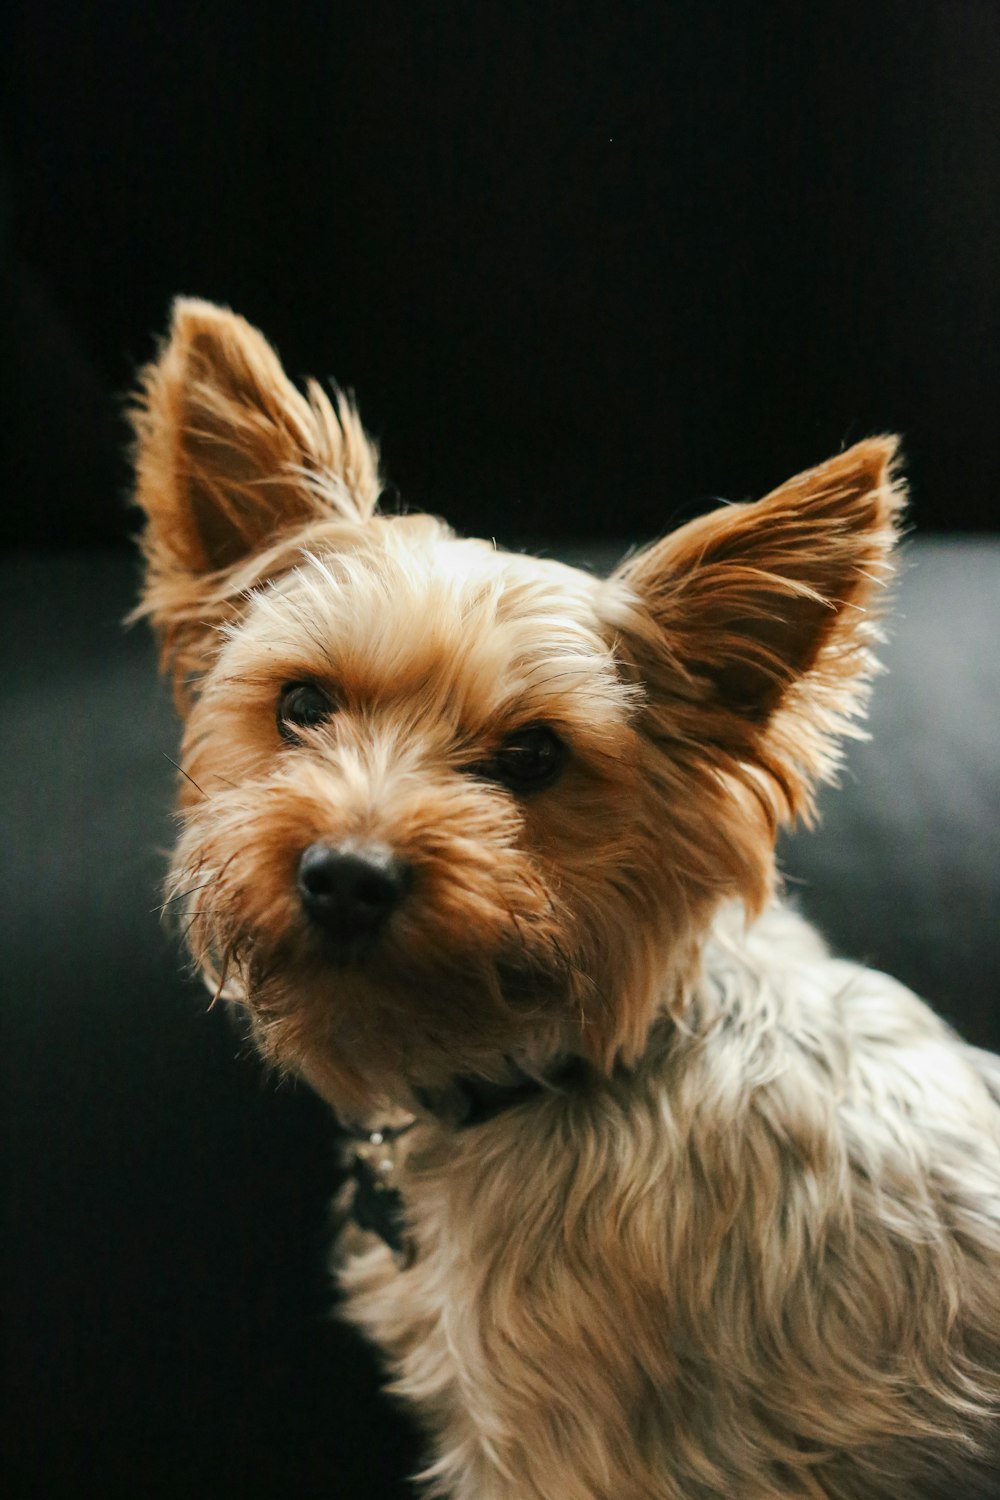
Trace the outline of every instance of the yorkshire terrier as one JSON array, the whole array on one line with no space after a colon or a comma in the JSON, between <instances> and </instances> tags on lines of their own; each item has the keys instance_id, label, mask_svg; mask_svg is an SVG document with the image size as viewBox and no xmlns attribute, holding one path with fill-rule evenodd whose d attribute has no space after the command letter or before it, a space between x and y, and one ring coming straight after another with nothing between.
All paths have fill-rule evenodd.
<instances>
[{"instance_id":1,"label":"yorkshire terrier","mask_svg":"<svg viewBox=\"0 0 1000 1500\"><path fill-rule=\"evenodd\" d=\"M234 313L184 299L134 404L138 502L146 513L144 613L158 630L184 718L180 832L170 885L194 959L213 991L240 1006L263 1057L305 1079L357 1133L353 1217L338 1270L349 1317L369 1333L428 1433L427 1493L462 1500L965 1500L1000 1494L1000 1060L963 1044L923 1003L888 977L831 956L806 922L776 898L775 832L813 808L865 706L903 497L894 438L866 439L754 503L721 506L631 556L607 579L460 537L430 514L380 514L378 456L348 398L293 386L265 338Z\"/></svg>"}]
</instances>

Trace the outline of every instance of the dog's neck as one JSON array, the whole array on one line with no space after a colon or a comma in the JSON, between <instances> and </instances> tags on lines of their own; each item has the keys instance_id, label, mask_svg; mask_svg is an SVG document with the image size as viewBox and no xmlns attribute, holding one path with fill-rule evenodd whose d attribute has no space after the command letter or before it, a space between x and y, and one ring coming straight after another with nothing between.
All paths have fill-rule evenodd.
<instances>
[{"instance_id":1,"label":"dog's neck","mask_svg":"<svg viewBox=\"0 0 1000 1500\"><path fill-rule=\"evenodd\" d=\"M530 1100L546 1091L565 1092L579 1084L586 1075L587 1066L582 1058L571 1055L560 1060L542 1073L527 1073L515 1064L511 1066L509 1077L501 1082L474 1075L458 1075L442 1089L415 1089L415 1096L422 1110L444 1125L461 1130L487 1123L506 1111Z\"/></svg>"},{"instance_id":2,"label":"dog's neck","mask_svg":"<svg viewBox=\"0 0 1000 1500\"><path fill-rule=\"evenodd\" d=\"M354 1143L351 1171L355 1186L349 1214L357 1226L379 1236L405 1265L412 1251L405 1224L404 1204L398 1181L399 1167L397 1144L420 1122L419 1114L362 1127L346 1127ZM543 1074L528 1074L513 1064L508 1078L501 1082L473 1075L457 1075L442 1089L415 1089L415 1098L423 1114L448 1129L462 1131L486 1124L513 1108L526 1104L546 1093L567 1093L582 1084L589 1067L580 1057L567 1056Z\"/></svg>"}]
</instances>

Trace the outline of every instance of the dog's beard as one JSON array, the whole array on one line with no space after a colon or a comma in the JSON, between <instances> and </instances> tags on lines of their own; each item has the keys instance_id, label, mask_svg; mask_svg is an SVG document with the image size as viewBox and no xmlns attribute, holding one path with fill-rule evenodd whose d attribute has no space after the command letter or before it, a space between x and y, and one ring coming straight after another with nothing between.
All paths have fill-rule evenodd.
<instances>
[{"instance_id":1,"label":"dog's beard","mask_svg":"<svg viewBox=\"0 0 1000 1500\"><path fill-rule=\"evenodd\" d=\"M415 1089L439 1089L458 1073L500 1078L511 1060L530 1067L542 1066L547 1055L559 1050L580 1000L572 962L561 954L533 947L530 953L519 947L479 953L472 951L401 963L385 953L372 953L353 962L314 960L292 965L254 949L245 967L246 998L256 1042L266 1057L285 1069L322 1081L321 1090L336 1105L385 1099L407 1103Z\"/></svg>"},{"instance_id":2,"label":"dog's beard","mask_svg":"<svg viewBox=\"0 0 1000 1500\"><path fill-rule=\"evenodd\" d=\"M584 1018L595 1002L595 985L572 919L536 877L522 879L519 891L497 884L488 902L480 886L473 913L451 905L446 913L419 904L385 932L350 945L331 944L288 904L286 925L274 931L255 923L234 896L231 859L220 866L220 879L206 874L204 857L187 868L186 883L200 886L188 934L189 947L209 986L245 1009L256 1045L267 1060L287 1072L301 1074L338 1109L355 1112L385 1100L400 1103L412 1099L414 1089L440 1088L458 1073L500 1078L511 1061L534 1070L578 1044ZM247 889L263 885L248 866Z\"/></svg>"}]
</instances>

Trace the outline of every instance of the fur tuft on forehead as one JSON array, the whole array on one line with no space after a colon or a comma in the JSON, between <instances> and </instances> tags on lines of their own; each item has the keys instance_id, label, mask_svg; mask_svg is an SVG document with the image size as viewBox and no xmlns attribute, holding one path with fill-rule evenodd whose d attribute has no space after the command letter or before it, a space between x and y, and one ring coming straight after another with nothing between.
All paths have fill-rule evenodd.
<instances>
[{"instance_id":1,"label":"fur tuft on forehead","mask_svg":"<svg viewBox=\"0 0 1000 1500\"><path fill-rule=\"evenodd\" d=\"M313 677L330 683L344 703L358 711L408 701L473 733L499 732L505 722L579 716L582 693L588 696L588 714L622 716L637 694L619 675L614 651L598 612L601 581L558 564L501 553L487 544L426 530L418 537L404 521L373 524L360 546L347 550L310 553L295 569L251 595L245 617L228 628L219 661L219 677L252 674L265 662L269 673L290 680Z\"/></svg>"}]
</instances>

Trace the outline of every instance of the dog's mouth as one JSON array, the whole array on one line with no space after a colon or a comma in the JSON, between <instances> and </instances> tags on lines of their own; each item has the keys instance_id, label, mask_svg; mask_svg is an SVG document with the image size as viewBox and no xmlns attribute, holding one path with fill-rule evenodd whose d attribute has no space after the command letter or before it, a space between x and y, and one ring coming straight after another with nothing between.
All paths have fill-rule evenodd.
<instances>
[{"instance_id":1,"label":"dog's mouth","mask_svg":"<svg viewBox=\"0 0 1000 1500\"><path fill-rule=\"evenodd\" d=\"M268 952L256 948L243 968L250 1009L316 1026L318 1034L350 1050L355 1038L366 1047L381 1031L407 1037L414 1050L463 1052L468 1044L509 1045L533 1020L546 1024L579 1008L574 1002L573 970L563 956L505 947L500 953L470 949L431 954L392 940L388 935L359 934L349 943L311 944L308 953L290 947Z\"/></svg>"},{"instance_id":2,"label":"dog's mouth","mask_svg":"<svg viewBox=\"0 0 1000 1500\"><path fill-rule=\"evenodd\" d=\"M359 931L332 938L328 934L321 935L315 943L317 964L323 969L336 976L352 973L361 977L375 966L381 971L392 966L392 960L386 958L384 941L378 933Z\"/></svg>"},{"instance_id":3,"label":"dog's mouth","mask_svg":"<svg viewBox=\"0 0 1000 1500\"><path fill-rule=\"evenodd\" d=\"M457 1011L477 1009L485 1002L524 1015L536 1010L550 1010L567 991L569 967L561 960L554 962L518 951L498 956L470 953L453 953L435 962L419 961L372 936L358 935L348 945L322 946L319 973L325 972L331 988L331 1002L336 1006L338 994L346 984L349 988L371 988L373 995L384 991L409 990L415 997L433 992L448 998Z\"/></svg>"},{"instance_id":4,"label":"dog's mouth","mask_svg":"<svg viewBox=\"0 0 1000 1500\"><path fill-rule=\"evenodd\" d=\"M309 912L307 923L284 952L294 969L299 958L322 981L329 983L335 1005L337 990L370 990L373 1003L379 991L391 993L407 989L415 996L436 992L459 1011L491 1006L524 1014L535 1009L550 1009L568 990L573 967L566 956L562 932L540 930L540 924L513 923L478 937L471 921L464 929L452 918L443 922L433 903L415 901L410 894L413 877L407 873L388 900L377 883L367 904L354 903L349 914L339 908Z\"/></svg>"},{"instance_id":5,"label":"dog's mouth","mask_svg":"<svg viewBox=\"0 0 1000 1500\"><path fill-rule=\"evenodd\" d=\"M345 996L366 993L374 1000L379 994L439 995L463 1006L475 1006L477 998L523 1013L537 1007L549 1008L570 990L575 969L561 946L550 943L529 946L525 940L479 949L469 943L447 945L408 940L409 934L396 932L391 925L389 929L330 932L291 932L276 941L242 930L238 940L227 946L226 971L241 976L248 1002L280 988L291 1008L298 993L324 991L333 1010Z\"/></svg>"}]
</instances>

